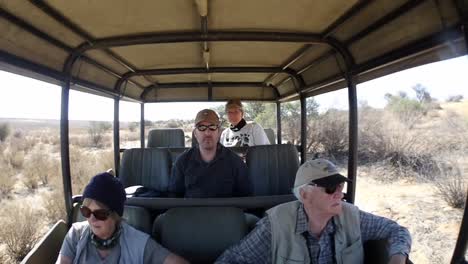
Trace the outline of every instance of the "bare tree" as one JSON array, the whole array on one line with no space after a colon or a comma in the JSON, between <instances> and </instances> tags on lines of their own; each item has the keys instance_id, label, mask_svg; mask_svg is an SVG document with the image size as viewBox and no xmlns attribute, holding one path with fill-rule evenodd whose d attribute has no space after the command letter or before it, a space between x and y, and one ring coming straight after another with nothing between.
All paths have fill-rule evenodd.
<instances>
[{"instance_id":1,"label":"bare tree","mask_svg":"<svg viewBox=\"0 0 468 264\"><path fill-rule=\"evenodd\" d=\"M106 132L112 127L110 123L106 122L98 121L91 121L89 126L88 129L88 133L90 140L92 148L93 147L99 148L103 146L103 141L105 132Z\"/></svg>"}]
</instances>

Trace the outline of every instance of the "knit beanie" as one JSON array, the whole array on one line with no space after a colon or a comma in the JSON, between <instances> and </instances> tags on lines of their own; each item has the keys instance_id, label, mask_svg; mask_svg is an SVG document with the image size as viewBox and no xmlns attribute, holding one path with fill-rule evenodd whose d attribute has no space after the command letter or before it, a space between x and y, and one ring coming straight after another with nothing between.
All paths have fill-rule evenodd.
<instances>
[{"instance_id":1,"label":"knit beanie","mask_svg":"<svg viewBox=\"0 0 468 264\"><path fill-rule=\"evenodd\" d=\"M123 216L124 203L126 199L126 195L125 190L122 184L119 179L110 174L106 172L94 176L86 187L83 193L83 198L89 198L100 202L107 206L111 210L116 212L119 216Z\"/></svg>"}]
</instances>

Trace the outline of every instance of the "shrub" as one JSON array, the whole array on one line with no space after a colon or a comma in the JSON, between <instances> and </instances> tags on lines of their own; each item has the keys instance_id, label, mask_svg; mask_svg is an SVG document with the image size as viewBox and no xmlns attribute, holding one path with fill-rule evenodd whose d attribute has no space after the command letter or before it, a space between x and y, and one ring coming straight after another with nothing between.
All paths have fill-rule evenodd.
<instances>
[{"instance_id":1,"label":"shrub","mask_svg":"<svg viewBox=\"0 0 468 264\"><path fill-rule=\"evenodd\" d=\"M7 163L4 159L0 157L0 172L1 170L0 177L0 198L8 196L13 189L15 182L15 172L9 163Z\"/></svg>"},{"instance_id":2,"label":"shrub","mask_svg":"<svg viewBox=\"0 0 468 264\"><path fill-rule=\"evenodd\" d=\"M10 127L8 123L4 123L0 124L0 142L1 142L5 141L8 136L9 136L10 132Z\"/></svg>"},{"instance_id":3,"label":"shrub","mask_svg":"<svg viewBox=\"0 0 468 264\"><path fill-rule=\"evenodd\" d=\"M449 96L446 101L447 102L461 102L463 99L464 98L463 95L452 95L454 96Z\"/></svg>"},{"instance_id":4,"label":"shrub","mask_svg":"<svg viewBox=\"0 0 468 264\"><path fill-rule=\"evenodd\" d=\"M104 136L105 132L112 128L111 124L107 122L105 122L91 121L89 126L88 129L88 134L90 141L92 147L100 148L103 147L104 143L103 144Z\"/></svg>"},{"instance_id":5,"label":"shrub","mask_svg":"<svg viewBox=\"0 0 468 264\"><path fill-rule=\"evenodd\" d=\"M113 151L103 151L105 152L96 153L96 160L98 164L96 165L96 169L98 169L99 170L95 173L102 172L106 171L110 169L111 169L115 171L114 168L114 158Z\"/></svg>"},{"instance_id":6,"label":"shrub","mask_svg":"<svg viewBox=\"0 0 468 264\"><path fill-rule=\"evenodd\" d=\"M130 122L128 125L129 130L130 132L134 132L138 130L136 129L139 128L140 123L138 122Z\"/></svg>"},{"instance_id":7,"label":"shrub","mask_svg":"<svg viewBox=\"0 0 468 264\"><path fill-rule=\"evenodd\" d=\"M95 175L98 171L96 169L96 160L94 156L88 154L81 150L77 148L70 148L70 163L71 169L70 167L71 172L72 188L74 194L81 194L84 188L89 181L91 177Z\"/></svg>"},{"instance_id":8,"label":"shrub","mask_svg":"<svg viewBox=\"0 0 468 264\"><path fill-rule=\"evenodd\" d=\"M433 101L433 99L430 94L424 86L420 84L416 84L412 89L415 91L417 100L421 103L429 103Z\"/></svg>"},{"instance_id":9,"label":"shrub","mask_svg":"<svg viewBox=\"0 0 468 264\"><path fill-rule=\"evenodd\" d=\"M449 205L454 208L462 208L465 206L467 185L463 180L462 168L456 163L450 162L452 163L446 162L448 163L439 163L439 168L440 173L437 179L434 183L436 190Z\"/></svg>"},{"instance_id":10,"label":"shrub","mask_svg":"<svg viewBox=\"0 0 468 264\"><path fill-rule=\"evenodd\" d=\"M5 151L5 156L13 168L17 169L21 169L23 168L24 158L25 154L24 151L19 151L10 148L8 151Z\"/></svg>"},{"instance_id":11,"label":"shrub","mask_svg":"<svg viewBox=\"0 0 468 264\"><path fill-rule=\"evenodd\" d=\"M320 153L330 158L337 159L345 156L348 150L348 127L347 112L331 109L325 113L318 116L311 121L308 127L308 152Z\"/></svg>"},{"instance_id":12,"label":"shrub","mask_svg":"<svg viewBox=\"0 0 468 264\"><path fill-rule=\"evenodd\" d=\"M14 262L8 255L5 251L5 250L0 249L0 263L12 263Z\"/></svg>"},{"instance_id":13,"label":"shrub","mask_svg":"<svg viewBox=\"0 0 468 264\"><path fill-rule=\"evenodd\" d=\"M23 202L17 202L2 206L3 213L0 219L0 239L6 246L6 251L10 258L20 262L33 247L40 237L37 219L41 219L39 211L35 211L28 205Z\"/></svg>"},{"instance_id":14,"label":"shrub","mask_svg":"<svg viewBox=\"0 0 468 264\"><path fill-rule=\"evenodd\" d=\"M396 116L403 124L407 125L409 129L413 128L414 124L421 120L421 119L426 113L425 109L421 103L415 100L407 98L402 98L395 97L387 104L386 108L393 112Z\"/></svg>"},{"instance_id":15,"label":"shrub","mask_svg":"<svg viewBox=\"0 0 468 264\"><path fill-rule=\"evenodd\" d=\"M46 218L47 216L48 223L53 224L59 219L67 220L66 219L66 211L64 201L63 189L57 186L53 186L53 190L51 192L44 194L43 199L44 203L44 207L47 211Z\"/></svg>"},{"instance_id":16,"label":"shrub","mask_svg":"<svg viewBox=\"0 0 468 264\"><path fill-rule=\"evenodd\" d=\"M44 148L36 148L30 155L28 161L25 166L23 174L26 179L26 181L30 181L32 184L27 187L34 187L32 182L36 182L36 189L37 187L37 182L41 182L44 186L48 184L51 177L58 175L59 171L59 162L48 155Z\"/></svg>"},{"instance_id":17,"label":"shrub","mask_svg":"<svg viewBox=\"0 0 468 264\"><path fill-rule=\"evenodd\" d=\"M438 169L432 153L438 153L437 146L431 144L431 138L428 137L427 132L411 130L391 113L374 110L362 111L359 126L359 147L358 151L359 159L363 162L380 162L383 166L390 165L391 171L386 172L384 176L388 178L401 177L409 177L416 176L431 180L435 177L434 174Z\"/></svg>"}]
</instances>

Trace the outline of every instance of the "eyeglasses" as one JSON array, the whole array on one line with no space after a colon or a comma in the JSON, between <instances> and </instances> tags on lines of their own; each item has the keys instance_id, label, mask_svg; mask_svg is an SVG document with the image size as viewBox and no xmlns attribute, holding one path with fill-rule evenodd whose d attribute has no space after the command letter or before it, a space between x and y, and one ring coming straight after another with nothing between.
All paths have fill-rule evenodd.
<instances>
[{"instance_id":1,"label":"eyeglasses","mask_svg":"<svg viewBox=\"0 0 468 264\"><path fill-rule=\"evenodd\" d=\"M89 208L85 206L81 206L80 209L81 214L86 218L90 218L92 213L97 220L103 221L107 220L111 212L110 210L102 209L95 210L93 211Z\"/></svg>"},{"instance_id":2,"label":"eyeglasses","mask_svg":"<svg viewBox=\"0 0 468 264\"><path fill-rule=\"evenodd\" d=\"M201 131L202 132L207 130L208 128L211 131L216 131L218 129L219 125L211 124L213 125L202 125L196 126L197 130Z\"/></svg>"},{"instance_id":3,"label":"eyeglasses","mask_svg":"<svg viewBox=\"0 0 468 264\"><path fill-rule=\"evenodd\" d=\"M327 186L329 187L320 186L312 182L310 183L309 184L309 185L323 188L326 193L332 195L330 194L334 194L338 188L343 188L344 184L341 184L343 183L333 186Z\"/></svg>"}]
</instances>

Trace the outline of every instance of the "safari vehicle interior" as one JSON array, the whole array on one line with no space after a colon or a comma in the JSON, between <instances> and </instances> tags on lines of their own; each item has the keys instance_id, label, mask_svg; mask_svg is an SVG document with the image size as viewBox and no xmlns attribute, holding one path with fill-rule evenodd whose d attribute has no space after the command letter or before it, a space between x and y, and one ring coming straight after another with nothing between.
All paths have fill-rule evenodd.
<instances>
[{"instance_id":1,"label":"safari vehicle interior","mask_svg":"<svg viewBox=\"0 0 468 264\"><path fill-rule=\"evenodd\" d=\"M244 153L254 187L254 197L195 199L148 197L129 197L126 203L125 216L130 224L151 235L165 246L195 263L212 263L222 251L245 236L265 210L295 198L290 192L297 167L305 160L306 132L306 98L347 88L349 105L349 139L348 178L356 180L357 138L357 84L409 68L466 54L468 45L468 2L463 0L333 0L325 1L303 0L294 1L160 0L129 1L125 0L79 1L49 0L21 0L0 2L0 69L62 86L60 131L62 175L67 219L58 221L22 262L25 263L54 263L69 225L81 217L76 213L81 197L73 197L70 169L69 128L69 90L73 89L114 99L113 137L115 172L127 186L141 185L165 192L173 160L186 148L179 143L169 144L169 140L177 141L177 131L153 132L145 146L144 107L147 103L224 101L234 98L250 101L275 102L277 107L276 144L236 150ZM125 150L120 158L119 105L123 100L141 103L140 148ZM301 143L299 147L283 144L280 113L281 104L298 99L301 104ZM451 263L465 263L468 231L468 215L466 207ZM366 263L382 263L385 256L384 240L366 244ZM355 181L347 186L345 200L353 204L356 191Z\"/></svg>"}]
</instances>

